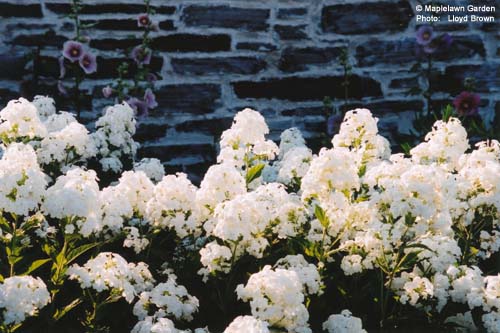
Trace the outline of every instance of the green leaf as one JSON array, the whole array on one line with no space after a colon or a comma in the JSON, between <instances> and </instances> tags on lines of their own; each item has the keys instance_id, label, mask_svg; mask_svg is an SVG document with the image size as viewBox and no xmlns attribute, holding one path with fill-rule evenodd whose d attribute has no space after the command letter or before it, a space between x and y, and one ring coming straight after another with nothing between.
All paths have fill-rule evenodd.
<instances>
[{"instance_id":1,"label":"green leaf","mask_svg":"<svg viewBox=\"0 0 500 333\"><path fill-rule=\"evenodd\" d=\"M405 244L404 249L411 248L419 248L427 250L433 253L436 252L427 246L423 244L419 243L415 243L413 244L406 245Z\"/></svg>"},{"instance_id":2,"label":"green leaf","mask_svg":"<svg viewBox=\"0 0 500 333\"><path fill-rule=\"evenodd\" d=\"M247 170L246 177L246 183L248 184L260 176L265 165L266 164L261 163L254 166Z\"/></svg>"},{"instance_id":3,"label":"green leaf","mask_svg":"<svg viewBox=\"0 0 500 333\"><path fill-rule=\"evenodd\" d=\"M324 228L326 229L330 223L330 222L324 211L319 205L315 205L315 209L314 213L316 217L320 222L323 227Z\"/></svg>"},{"instance_id":4,"label":"green leaf","mask_svg":"<svg viewBox=\"0 0 500 333\"><path fill-rule=\"evenodd\" d=\"M30 274L43 265L52 260L49 258L45 258L47 259L41 259L33 261L32 263L27 270L23 273L20 275L28 275Z\"/></svg>"},{"instance_id":5,"label":"green leaf","mask_svg":"<svg viewBox=\"0 0 500 333\"><path fill-rule=\"evenodd\" d=\"M98 243L91 243L89 244L85 244L78 247L68 252L67 258L67 264L69 264L83 254L89 250L100 244Z\"/></svg>"},{"instance_id":6,"label":"green leaf","mask_svg":"<svg viewBox=\"0 0 500 333\"><path fill-rule=\"evenodd\" d=\"M77 298L67 305L62 309L57 309L53 317L56 321L60 319L66 314L81 303L82 303L82 300L79 298Z\"/></svg>"}]
</instances>

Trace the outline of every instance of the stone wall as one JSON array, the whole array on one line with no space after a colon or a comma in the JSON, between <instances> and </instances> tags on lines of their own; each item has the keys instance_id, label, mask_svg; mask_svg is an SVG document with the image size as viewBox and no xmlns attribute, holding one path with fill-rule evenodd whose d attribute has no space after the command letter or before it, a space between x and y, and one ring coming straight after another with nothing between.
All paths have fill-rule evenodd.
<instances>
[{"instance_id":1,"label":"stone wall","mask_svg":"<svg viewBox=\"0 0 500 333\"><path fill-rule=\"evenodd\" d=\"M159 23L159 31L154 34L153 46L156 52L151 66L162 75L156 89L159 106L153 114L140 121L136 139L142 142L141 156L154 156L163 160L170 171L182 170L194 174L202 173L214 160L218 135L230 125L234 113L247 106L262 111L268 122L272 138L278 138L281 131L292 126L298 126L313 145L317 145L319 136L326 126L322 98L330 95L337 107L343 103L342 70L339 59L341 48L348 47L353 74L350 80L349 103L353 106L365 105L381 118L380 125L384 132L407 131L414 112L427 106L421 97L406 95L408 88L424 83L414 79L409 69L415 62L416 1L330 0L158 0L152 2L156 12L154 20ZM29 97L36 93L56 94L57 58L64 41L74 35L72 21L64 15L70 11L69 0L0 0L0 105L20 94ZM450 51L436 55L439 74L435 77L436 99L445 104L462 89L463 77L475 76L478 90L482 97L482 113L500 113L500 92L498 14L494 14L497 22L492 24L472 24L439 23L435 27L441 32L448 32L455 38ZM82 85L89 92L84 116L90 121L99 115L106 102L99 91L116 76L116 66L122 61L124 49L138 44L140 34L135 18L145 9L139 0L85 0L81 20L96 24L87 32L91 38L90 46L98 50L98 72ZM34 79L28 55L39 47L40 53L39 75ZM65 101L60 101L59 105L65 108Z\"/></svg>"}]
</instances>

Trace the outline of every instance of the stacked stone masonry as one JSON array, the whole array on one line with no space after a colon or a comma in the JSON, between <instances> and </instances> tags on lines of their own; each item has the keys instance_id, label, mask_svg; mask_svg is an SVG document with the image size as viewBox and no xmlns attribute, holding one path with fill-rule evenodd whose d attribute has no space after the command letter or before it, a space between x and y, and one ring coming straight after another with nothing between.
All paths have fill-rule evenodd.
<instances>
[{"instance_id":1,"label":"stacked stone masonry","mask_svg":"<svg viewBox=\"0 0 500 333\"><path fill-rule=\"evenodd\" d=\"M342 69L338 61L342 48L347 47L353 75L350 79L349 104L353 106L367 106L381 119L379 123L385 135L390 136L393 131L406 132L414 113L426 107L424 99L405 93L413 86L422 85L409 70L415 61L416 0L229 0L152 0L160 30L153 34L154 55L151 67L162 76L155 86L159 107L148 117L140 120L136 138L142 145L140 156L161 158L169 171L186 171L195 179L214 161L217 150L216 143L222 131L228 127L234 114L246 106L262 111L271 129L271 138L278 139L281 131L292 126L300 128L311 145L317 147L325 125L323 98L328 95L337 107L343 105ZM59 72L57 59L64 41L74 36L73 22L66 16L70 10L69 0L0 0L0 106L20 95L31 97L37 93L56 95L57 76ZM500 53L497 15L495 24L436 24L436 30L450 33L454 39L451 51L436 54L436 66L439 72L432 82L437 89L436 98L446 104L461 90L463 77L475 77L483 108L500 114ZM101 89L116 76L116 69L123 59L124 50L139 44L140 34L135 18L146 8L137 0L85 0L81 15L82 22L94 25L87 33L91 38L90 46L98 51L98 71L82 84L87 93L84 116L90 127L105 105L112 102L101 97ZM40 59L34 78L30 55L39 51ZM58 98L58 106L68 108L68 102Z\"/></svg>"}]
</instances>

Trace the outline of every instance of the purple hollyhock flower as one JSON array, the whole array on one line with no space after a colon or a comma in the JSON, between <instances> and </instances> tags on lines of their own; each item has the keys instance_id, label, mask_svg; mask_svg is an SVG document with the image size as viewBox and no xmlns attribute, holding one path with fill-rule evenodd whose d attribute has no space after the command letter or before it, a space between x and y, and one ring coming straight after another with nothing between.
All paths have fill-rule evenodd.
<instances>
[{"instance_id":1,"label":"purple hollyhock flower","mask_svg":"<svg viewBox=\"0 0 500 333\"><path fill-rule=\"evenodd\" d=\"M424 25L419 27L416 33L416 39L418 44L424 46L429 44L433 39L434 31L432 27L428 25Z\"/></svg>"},{"instance_id":2,"label":"purple hollyhock flower","mask_svg":"<svg viewBox=\"0 0 500 333\"><path fill-rule=\"evenodd\" d=\"M64 57L60 56L58 60L60 72L60 74L59 78L62 79L66 74L66 69L64 63Z\"/></svg>"},{"instance_id":3,"label":"purple hollyhock flower","mask_svg":"<svg viewBox=\"0 0 500 333\"><path fill-rule=\"evenodd\" d=\"M102 93L105 98L109 98L112 94L113 93L113 89L109 86L107 86L102 89Z\"/></svg>"},{"instance_id":4,"label":"purple hollyhock flower","mask_svg":"<svg viewBox=\"0 0 500 333\"><path fill-rule=\"evenodd\" d=\"M140 100L134 97L132 97L126 101L129 105L130 107L136 111L136 115L140 117L142 117L147 116L148 112L148 107L146 103L146 102Z\"/></svg>"},{"instance_id":5,"label":"purple hollyhock flower","mask_svg":"<svg viewBox=\"0 0 500 333\"><path fill-rule=\"evenodd\" d=\"M329 136L333 136L339 129L343 119L342 120L342 116L338 114L334 114L334 115L329 116L327 120L327 133Z\"/></svg>"},{"instance_id":6,"label":"purple hollyhock flower","mask_svg":"<svg viewBox=\"0 0 500 333\"><path fill-rule=\"evenodd\" d=\"M158 103L156 102L156 98L154 94L150 88L146 89L144 97L144 101L149 109L152 109L158 106Z\"/></svg>"},{"instance_id":7,"label":"purple hollyhock flower","mask_svg":"<svg viewBox=\"0 0 500 333\"><path fill-rule=\"evenodd\" d=\"M467 91L463 91L454 99L453 104L457 113L462 116L469 116L477 114L480 101L480 95L472 93Z\"/></svg>"},{"instance_id":8,"label":"purple hollyhock flower","mask_svg":"<svg viewBox=\"0 0 500 333\"><path fill-rule=\"evenodd\" d=\"M147 48L144 48L140 45L134 48L131 53L131 58L138 64L149 64L151 60L151 50Z\"/></svg>"},{"instance_id":9,"label":"purple hollyhock flower","mask_svg":"<svg viewBox=\"0 0 500 333\"><path fill-rule=\"evenodd\" d=\"M96 72L97 68L97 64L96 57L94 54L90 53L84 53L79 61L80 66L84 71L86 74L90 74Z\"/></svg>"},{"instance_id":10,"label":"purple hollyhock flower","mask_svg":"<svg viewBox=\"0 0 500 333\"><path fill-rule=\"evenodd\" d=\"M151 23L150 19L149 18L148 14L142 14L138 16L137 23L138 23L138 27L148 27Z\"/></svg>"},{"instance_id":11,"label":"purple hollyhock flower","mask_svg":"<svg viewBox=\"0 0 500 333\"><path fill-rule=\"evenodd\" d=\"M62 51L63 56L72 62L74 62L80 60L84 52L82 43L70 40L64 43L63 48L63 53Z\"/></svg>"}]
</instances>

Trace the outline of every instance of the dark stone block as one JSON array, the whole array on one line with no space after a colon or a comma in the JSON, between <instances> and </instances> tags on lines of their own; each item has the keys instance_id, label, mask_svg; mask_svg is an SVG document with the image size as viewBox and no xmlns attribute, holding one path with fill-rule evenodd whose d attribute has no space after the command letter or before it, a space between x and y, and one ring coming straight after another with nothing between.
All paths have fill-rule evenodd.
<instances>
[{"instance_id":1,"label":"dark stone block","mask_svg":"<svg viewBox=\"0 0 500 333\"><path fill-rule=\"evenodd\" d=\"M276 50L278 48L276 46L270 43L252 42L240 42L236 44L236 49L241 50L248 50L265 52L272 51Z\"/></svg>"},{"instance_id":2,"label":"dark stone block","mask_svg":"<svg viewBox=\"0 0 500 333\"><path fill-rule=\"evenodd\" d=\"M324 76L322 77L298 77L274 78L258 81L245 81L235 82L232 84L236 95L240 98L264 98L271 99L273 98L294 101L316 100L321 101L326 96L333 98L343 98L342 76ZM350 98L361 98L367 96L381 96L382 94L379 82L367 77L361 77L357 75L353 75L350 79Z\"/></svg>"},{"instance_id":3,"label":"dark stone block","mask_svg":"<svg viewBox=\"0 0 500 333\"><path fill-rule=\"evenodd\" d=\"M423 110L424 106L423 102L419 100L414 100L410 101L382 101L365 104L356 107L362 107L371 110L374 115L381 116L388 113L397 113L410 111L413 112L417 112Z\"/></svg>"},{"instance_id":4,"label":"dark stone block","mask_svg":"<svg viewBox=\"0 0 500 333\"><path fill-rule=\"evenodd\" d=\"M320 47L306 47L304 48L285 48L282 53L279 63L279 67L282 71L291 72L307 70L310 65L324 65L336 60L339 55L340 55L342 48L338 47L318 48Z\"/></svg>"},{"instance_id":5,"label":"dark stone block","mask_svg":"<svg viewBox=\"0 0 500 333\"><path fill-rule=\"evenodd\" d=\"M87 77L96 79L107 78L115 78L117 75L117 67L123 62L127 62L129 65L129 74L124 76L127 78L133 77L133 75L137 69L135 62L130 59L116 58L104 58L97 56L97 71ZM40 57L40 64L39 71L41 76L57 78L59 77L59 64L57 58L49 57ZM151 60L150 67L154 72L158 72L161 70L163 63L163 57L153 57ZM75 76L75 72L68 68L66 74L67 79Z\"/></svg>"},{"instance_id":6,"label":"dark stone block","mask_svg":"<svg viewBox=\"0 0 500 333\"><path fill-rule=\"evenodd\" d=\"M209 144L196 144L186 145L178 144L180 145L156 146L149 146L143 147L138 150L138 157L141 158L152 158L152 157L160 159L163 162L167 162L170 160L180 158L186 158L192 156L198 156L207 161L212 161L215 154L215 150L213 146Z\"/></svg>"},{"instance_id":7,"label":"dark stone block","mask_svg":"<svg viewBox=\"0 0 500 333\"><path fill-rule=\"evenodd\" d=\"M267 21L270 15L269 9L259 9L241 8L226 6L202 6L194 5L186 7L183 11L181 18L187 26L213 27L228 28L235 28L239 30L256 31L267 30L268 26Z\"/></svg>"},{"instance_id":8,"label":"dark stone block","mask_svg":"<svg viewBox=\"0 0 500 333\"><path fill-rule=\"evenodd\" d=\"M80 12L82 14L96 14L113 13L136 14L144 13L146 10L146 6L143 4L123 4L115 3L113 4L85 5L82 8ZM46 8L55 13L60 14L67 14L71 12L71 5L67 3L45 3ZM177 7L173 6L159 6L157 7L153 6L153 8L157 13L161 14L165 14L169 15L174 13Z\"/></svg>"},{"instance_id":9,"label":"dark stone block","mask_svg":"<svg viewBox=\"0 0 500 333\"><path fill-rule=\"evenodd\" d=\"M101 50L115 50L119 49L123 50L134 47L140 44L142 42L139 38L127 39L104 38L106 39L92 39L89 44L91 48L95 48Z\"/></svg>"},{"instance_id":10,"label":"dark stone block","mask_svg":"<svg viewBox=\"0 0 500 333\"><path fill-rule=\"evenodd\" d=\"M127 30L138 31L144 29L137 26L137 20L129 19L101 19L97 20L82 20L81 23L91 25L92 29L105 30Z\"/></svg>"},{"instance_id":11,"label":"dark stone block","mask_svg":"<svg viewBox=\"0 0 500 333\"><path fill-rule=\"evenodd\" d=\"M181 74L193 74L200 75L220 73L249 74L254 74L259 72L266 68L266 62L261 59L253 57L228 57L226 58L171 58L171 64L174 72Z\"/></svg>"},{"instance_id":12,"label":"dark stone block","mask_svg":"<svg viewBox=\"0 0 500 333\"><path fill-rule=\"evenodd\" d=\"M394 41L371 40L361 45L356 48L356 57L360 66L372 66L381 63L389 63L396 64L412 62L420 59L417 50L417 45L415 39L411 38ZM433 59L441 61L464 58L470 58L478 55L484 58L485 52L481 38L478 36L459 36L454 38L450 48L448 49L438 49L433 55Z\"/></svg>"},{"instance_id":13,"label":"dark stone block","mask_svg":"<svg viewBox=\"0 0 500 333\"><path fill-rule=\"evenodd\" d=\"M402 31L407 28L414 15L410 4L406 1L399 1L397 2L373 2L354 4L343 4L327 6L323 8L321 25L324 32L350 35L353 34L369 34L392 31Z\"/></svg>"},{"instance_id":14,"label":"dark stone block","mask_svg":"<svg viewBox=\"0 0 500 333\"><path fill-rule=\"evenodd\" d=\"M307 26L305 25L297 25L293 26L285 25L277 25L273 27L275 31L282 40L290 40L307 39L308 37L306 30Z\"/></svg>"},{"instance_id":15,"label":"dark stone block","mask_svg":"<svg viewBox=\"0 0 500 333\"><path fill-rule=\"evenodd\" d=\"M219 105L219 100L221 96L221 86L214 84L181 84L177 85L168 85L161 88L157 91L156 95L158 103L163 109L165 113L178 112L184 112L196 114L204 114L213 112ZM158 111L163 112L160 108Z\"/></svg>"},{"instance_id":16,"label":"dark stone block","mask_svg":"<svg viewBox=\"0 0 500 333\"><path fill-rule=\"evenodd\" d=\"M187 132L206 133L214 136L219 137L223 131L229 129L233 121L233 117L227 118L204 119L198 120L192 120L184 122L176 126L176 131Z\"/></svg>"},{"instance_id":17,"label":"dark stone block","mask_svg":"<svg viewBox=\"0 0 500 333\"><path fill-rule=\"evenodd\" d=\"M39 18L43 16L40 4L15 4L2 2L0 5L0 17L32 17Z\"/></svg>"},{"instance_id":18,"label":"dark stone block","mask_svg":"<svg viewBox=\"0 0 500 333\"><path fill-rule=\"evenodd\" d=\"M432 81L432 85L436 90L450 93L455 95L464 90L463 84L464 78L474 78L475 82L476 90L481 93L496 92L500 84L500 66L495 63L484 63L480 65L455 65L447 67L443 75L439 75Z\"/></svg>"},{"instance_id":19,"label":"dark stone block","mask_svg":"<svg viewBox=\"0 0 500 333\"><path fill-rule=\"evenodd\" d=\"M300 18L304 17L307 13L307 8L303 8L299 7L297 8L282 8L278 9L277 16L278 19L293 19Z\"/></svg>"},{"instance_id":20,"label":"dark stone block","mask_svg":"<svg viewBox=\"0 0 500 333\"><path fill-rule=\"evenodd\" d=\"M301 107L299 108L289 109L281 111L282 116L294 116L301 117L311 115L315 116L319 115L323 115L327 112L326 111L323 107Z\"/></svg>"},{"instance_id":21,"label":"dark stone block","mask_svg":"<svg viewBox=\"0 0 500 333\"><path fill-rule=\"evenodd\" d=\"M174 34L155 38L152 40L152 46L155 50L171 52L191 52L195 51L206 52L229 51L231 47L231 39L229 35L223 34L200 35L194 34Z\"/></svg>"},{"instance_id":22,"label":"dark stone block","mask_svg":"<svg viewBox=\"0 0 500 333\"><path fill-rule=\"evenodd\" d=\"M168 31L175 30L175 26L173 21L171 20L164 20L159 22L159 26L160 30L164 30Z\"/></svg>"},{"instance_id":23,"label":"dark stone block","mask_svg":"<svg viewBox=\"0 0 500 333\"><path fill-rule=\"evenodd\" d=\"M161 138L165 136L168 128L168 124L151 124L139 123L135 134L134 139L139 142L153 141Z\"/></svg>"},{"instance_id":24,"label":"dark stone block","mask_svg":"<svg viewBox=\"0 0 500 333\"><path fill-rule=\"evenodd\" d=\"M4 108L9 101L13 99L17 99L20 97L18 92L13 91L9 89L1 88L0 89L0 110Z\"/></svg>"},{"instance_id":25,"label":"dark stone block","mask_svg":"<svg viewBox=\"0 0 500 333\"><path fill-rule=\"evenodd\" d=\"M477 35L471 36L457 36L453 37L453 42L448 50L442 49L438 49L433 56L434 59L443 61L448 60L457 59L461 58L468 59L476 56L485 57L485 49L481 37Z\"/></svg>"},{"instance_id":26,"label":"dark stone block","mask_svg":"<svg viewBox=\"0 0 500 333\"><path fill-rule=\"evenodd\" d=\"M143 31L144 29L143 27L139 27L136 19L101 19L97 20L82 20L82 24L88 24L92 25L92 29L105 30L116 30L139 31ZM166 20L159 22L160 29L165 30L174 30L174 25L172 20Z\"/></svg>"},{"instance_id":27,"label":"dark stone block","mask_svg":"<svg viewBox=\"0 0 500 333\"><path fill-rule=\"evenodd\" d=\"M176 7L174 6L153 6L154 11L159 14L171 15L175 13L176 11Z\"/></svg>"},{"instance_id":28,"label":"dark stone block","mask_svg":"<svg viewBox=\"0 0 500 333\"><path fill-rule=\"evenodd\" d=\"M389 88L394 89L407 89L418 86L418 82L417 78L413 77L414 78L400 78L391 80L390 85L389 83Z\"/></svg>"},{"instance_id":29,"label":"dark stone block","mask_svg":"<svg viewBox=\"0 0 500 333\"><path fill-rule=\"evenodd\" d=\"M38 34L20 35L11 40L10 44L16 45L27 46L48 46L61 47L67 39L66 37L60 35L56 35L56 34L53 30L49 30L44 34Z\"/></svg>"},{"instance_id":30,"label":"dark stone block","mask_svg":"<svg viewBox=\"0 0 500 333\"><path fill-rule=\"evenodd\" d=\"M31 22L29 23L20 22L16 22L18 23L9 24L6 26L6 30L10 32L12 31L16 32L20 30L47 30L52 29L56 26L54 24L42 23L35 23Z\"/></svg>"},{"instance_id":31,"label":"dark stone block","mask_svg":"<svg viewBox=\"0 0 500 333\"><path fill-rule=\"evenodd\" d=\"M416 61L416 44L414 39L406 39L402 40L390 41L375 40L371 40L361 45L356 48L356 56L359 66L371 66L380 63L391 63L395 64L407 62Z\"/></svg>"},{"instance_id":32,"label":"dark stone block","mask_svg":"<svg viewBox=\"0 0 500 333\"><path fill-rule=\"evenodd\" d=\"M8 79L17 80L21 79L25 71L25 67L29 59L25 56L17 54L0 54L0 79Z\"/></svg>"}]
</instances>

